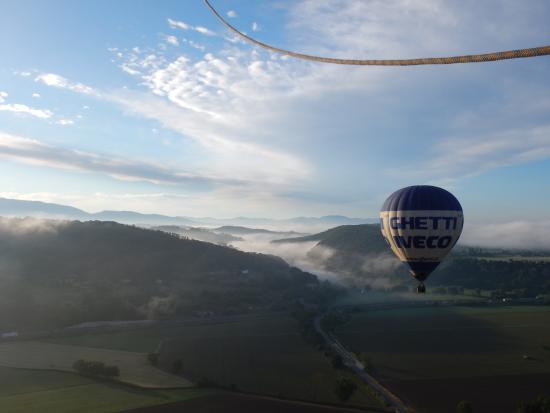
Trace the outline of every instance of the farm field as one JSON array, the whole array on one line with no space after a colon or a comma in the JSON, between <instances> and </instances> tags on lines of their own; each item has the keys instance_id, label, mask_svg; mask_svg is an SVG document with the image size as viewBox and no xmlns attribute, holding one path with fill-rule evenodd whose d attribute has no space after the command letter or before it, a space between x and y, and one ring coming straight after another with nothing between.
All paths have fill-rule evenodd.
<instances>
[{"instance_id":1,"label":"farm field","mask_svg":"<svg viewBox=\"0 0 550 413\"><path fill-rule=\"evenodd\" d=\"M475 411L492 412L514 412L520 401L533 398L550 387L550 307L534 306L502 307L442 307L377 310L354 314L350 322L336 330L336 334L347 348L356 353L367 353L374 374L405 401L411 403L420 412L440 413L453 412L458 401L465 399L474 402Z\"/></svg>"},{"instance_id":2,"label":"farm field","mask_svg":"<svg viewBox=\"0 0 550 413\"><path fill-rule=\"evenodd\" d=\"M401 305L405 302L417 302L420 306L428 302L458 302L472 303L486 301L486 298L469 295L455 295L437 294L431 293L428 289L428 292L420 296L415 293L406 292L400 293L389 293L370 291L364 294L358 292L354 292L338 298L331 305L336 308L344 306L355 306L388 305L396 304L397 306Z\"/></svg>"},{"instance_id":3,"label":"farm field","mask_svg":"<svg viewBox=\"0 0 550 413\"><path fill-rule=\"evenodd\" d=\"M0 366L0 411L14 413L71 413L77 411L93 413L109 413L141 407L173 402L211 394L216 391L199 389L176 389L172 390L142 389L121 384L101 382L79 376L73 373L8 368Z\"/></svg>"},{"instance_id":4,"label":"farm field","mask_svg":"<svg viewBox=\"0 0 550 413\"><path fill-rule=\"evenodd\" d=\"M179 413L183 412L204 413L216 413L220 412L227 413L257 412L268 413L278 413L282 412L289 413L366 413L366 410L341 407L321 405L316 405L307 403L256 396L239 394L218 394L207 397L196 398L188 400L156 406L134 409L123 412L126 413Z\"/></svg>"},{"instance_id":5,"label":"farm field","mask_svg":"<svg viewBox=\"0 0 550 413\"><path fill-rule=\"evenodd\" d=\"M146 358L146 354L140 353L57 344L34 341L21 341L4 343L0 344L0 366L30 369L73 371L73 363L80 359L99 361L119 367L120 373L119 380L126 383L149 388L181 388L193 386L191 382L175 375L167 373L151 365Z\"/></svg>"},{"instance_id":6,"label":"farm field","mask_svg":"<svg viewBox=\"0 0 550 413\"><path fill-rule=\"evenodd\" d=\"M207 323L200 325L173 325L113 333L89 334L51 339L59 343L129 350L153 351L160 349L159 366L169 371L177 360L181 360L182 373L192 381L235 388L247 392L327 403L339 402L334 394L335 381L338 375L352 375L344 371L335 371L323 353L302 339L296 321L285 314L260 318L246 319L224 323ZM352 398L349 404L367 406L378 406L379 402L371 397L360 381L356 381L360 388Z\"/></svg>"}]
</instances>

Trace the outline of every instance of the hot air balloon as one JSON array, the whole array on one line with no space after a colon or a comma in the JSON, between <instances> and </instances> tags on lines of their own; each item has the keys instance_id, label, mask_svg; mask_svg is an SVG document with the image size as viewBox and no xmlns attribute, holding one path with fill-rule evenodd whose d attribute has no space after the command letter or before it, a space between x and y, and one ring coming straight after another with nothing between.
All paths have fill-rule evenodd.
<instances>
[{"instance_id":1,"label":"hot air balloon","mask_svg":"<svg viewBox=\"0 0 550 413\"><path fill-rule=\"evenodd\" d=\"M416 292L425 293L425 287L423 283L450 251L459 239L463 226L463 212L460 203L450 192L435 186L420 185L403 188L390 195L383 204L380 215L382 234L392 250L400 260L408 265L412 276L420 282Z\"/></svg>"}]
</instances>

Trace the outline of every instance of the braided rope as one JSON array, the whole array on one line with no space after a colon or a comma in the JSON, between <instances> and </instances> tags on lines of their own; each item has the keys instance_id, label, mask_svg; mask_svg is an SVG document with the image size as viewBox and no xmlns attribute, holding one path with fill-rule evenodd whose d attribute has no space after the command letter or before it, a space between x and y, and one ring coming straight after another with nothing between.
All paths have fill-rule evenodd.
<instances>
[{"instance_id":1,"label":"braided rope","mask_svg":"<svg viewBox=\"0 0 550 413\"><path fill-rule=\"evenodd\" d=\"M366 60L356 59L345 59L317 56L294 52L269 45L253 38L241 32L233 26L218 13L208 0L204 0L206 4L210 9L226 27L243 39L253 44L274 52L305 60L335 64L352 65L402 66L441 64L474 63L485 62L550 55L550 45L538 47L504 51L482 54L444 57L414 58L416 59L392 59L384 60L370 59Z\"/></svg>"}]
</instances>

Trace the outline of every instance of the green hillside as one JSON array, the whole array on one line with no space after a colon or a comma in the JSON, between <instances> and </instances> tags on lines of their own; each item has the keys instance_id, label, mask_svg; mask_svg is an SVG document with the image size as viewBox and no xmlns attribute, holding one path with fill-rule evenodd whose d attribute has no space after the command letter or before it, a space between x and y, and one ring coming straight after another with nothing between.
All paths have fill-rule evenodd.
<instances>
[{"instance_id":1,"label":"green hillside","mask_svg":"<svg viewBox=\"0 0 550 413\"><path fill-rule=\"evenodd\" d=\"M314 295L318 281L315 276L292 267L278 257L244 252L235 249L178 237L159 231L155 231L109 222L79 222L39 221L31 219L0 219L0 331L43 328L96 320L163 318L186 316L205 311L216 314L228 314L255 311L284 309L300 298Z\"/></svg>"},{"instance_id":2,"label":"green hillside","mask_svg":"<svg viewBox=\"0 0 550 413\"><path fill-rule=\"evenodd\" d=\"M550 251L511 250L462 246L457 246L450 255L430 277L427 283L433 286L442 286L441 292L445 292L450 286L452 291L458 291L462 288L484 290L495 296L528 297L550 293ZM273 242L280 243L294 243L318 241L308 254L309 258L325 269L336 273L357 285L365 284L384 285L384 287L398 290L413 287L416 283L408 274L407 266L398 262L381 235L378 224L340 226L317 234L304 237L278 240Z\"/></svg>"}]
</instances>

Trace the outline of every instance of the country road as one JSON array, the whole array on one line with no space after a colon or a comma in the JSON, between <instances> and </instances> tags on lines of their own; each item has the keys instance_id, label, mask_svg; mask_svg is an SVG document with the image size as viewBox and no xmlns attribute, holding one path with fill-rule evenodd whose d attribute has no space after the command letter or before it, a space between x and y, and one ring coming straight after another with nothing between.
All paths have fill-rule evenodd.
<instances>
[{"instance_id":1,"label":"country road","mask_svg":"<svg viewBox=\"0 0 550 413\"><path fill-rule=\"evenodd\" d=\"M372 376L365 371L363 365L352 352L349 352L339 341L333 334L325 332L321 326L322 315L314 317L314 326L316 330L323 338L325 342L339 354L342 358L344 365L355 373L367 384L373 388L382 395L382 396L396 413L410 413L408 409L400 399L383 386Z\"/></svg>"}]
</instances>

